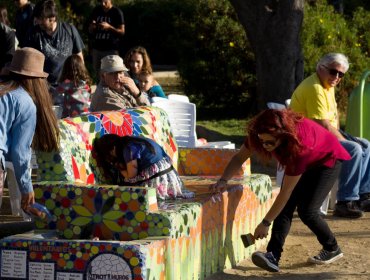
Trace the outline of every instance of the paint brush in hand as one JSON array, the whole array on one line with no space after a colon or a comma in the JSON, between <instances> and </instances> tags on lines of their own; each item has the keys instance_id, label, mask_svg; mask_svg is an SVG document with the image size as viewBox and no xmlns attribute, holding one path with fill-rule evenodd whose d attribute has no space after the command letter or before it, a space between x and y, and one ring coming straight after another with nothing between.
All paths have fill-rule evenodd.
<instances>
[{"instance_id":1,"label":"paint brush in hand","mask_svg":"<svg viewBox=\"0 0 370 280\"><path fill-rule=\"evenodd\" d=\"M246 234L242 234L241 237L243 243L245 248L249 247L249 246L254 244L255 243L255 239L253 235L250 233Z\"/></svg>"}]
</instances>

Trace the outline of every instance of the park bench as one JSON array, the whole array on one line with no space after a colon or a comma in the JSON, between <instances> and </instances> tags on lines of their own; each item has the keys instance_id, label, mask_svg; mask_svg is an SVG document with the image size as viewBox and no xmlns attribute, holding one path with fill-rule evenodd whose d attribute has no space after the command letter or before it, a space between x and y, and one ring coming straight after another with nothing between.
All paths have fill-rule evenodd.
<instances>
[{"instance_id":1,"label":"park bench","mask_svg":"<svg viewBox=\"0 0 370 280\"><path fill-rule=\"evenodd\" d=\"M248 248L244 247L239 235L253 231L269 209L276 195L272 190L270 177L266 175L250 174L250 161L246 162L236 177L229 181L229 189L218 196L212 196L208 190L209 185L215 182L236 149L178 148L170 128L167 115L162 109L153 107L139 107L120 111L91 113L87 115L59 120L61 134L60 151L53 153L37 153L38 179L34 186L36 201L46 207L53 217L48 220L35 220L35 230L22 234L10 236L0 240L1 279L92 279L201 279L230 267L247 258L256 248L265 244L265 239ZM172 159L187 188L196 193L195 198L160 201L156 197L155 188L131 187L107 185L91 154L92 142L95 137L106 133L113 133L121 135L142 135L158 142ZM97 235L99 240L93 239Z\"/></svg>"}]
</instances>

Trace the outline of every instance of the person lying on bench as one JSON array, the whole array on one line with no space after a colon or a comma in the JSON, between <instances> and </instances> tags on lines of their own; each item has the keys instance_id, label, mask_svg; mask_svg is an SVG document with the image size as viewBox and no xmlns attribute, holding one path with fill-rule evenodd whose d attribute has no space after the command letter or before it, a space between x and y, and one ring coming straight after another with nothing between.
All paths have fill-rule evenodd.
<instances>
[{"instance_id":1,"label":"person lying on bench","mask_svg":"<svg viewBox=\"0 0 370 280\"><path fill-rule=\"evenodd\" d=\"M93 157L96 159L98 167L102 167L104 177L111 183L126 186L146 186L156 188L157 197L161 199L176 198L184 198L193 197L194 194L184 189L182 181L173 166L171 158L167 155L161 146L151 139L142 137L124 136L120 136L113 134L107 134L94 140L93 145Z\"/></svg>"}]
</instances>

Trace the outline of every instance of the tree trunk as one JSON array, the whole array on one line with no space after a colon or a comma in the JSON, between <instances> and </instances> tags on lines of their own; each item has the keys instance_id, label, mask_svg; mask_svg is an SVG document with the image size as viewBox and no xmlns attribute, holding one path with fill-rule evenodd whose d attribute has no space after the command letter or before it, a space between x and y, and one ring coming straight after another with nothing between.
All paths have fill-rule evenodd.
<instances>
[{"instance_id":1,"label":"tree trunk","mask_svg":"<svg viewBox=\"0 0 370 280\"><path fill-rule=\"evenodd\" d=\"M303 20L304 0L230 0L245 30L255 55L256 64L257 88L257 106L259 110L266 109L266 102L276 102L283 103L286 99L290 98L295 88L303 80L303 58L300 41L300 32Z\"/></svg>"}]
</instances>

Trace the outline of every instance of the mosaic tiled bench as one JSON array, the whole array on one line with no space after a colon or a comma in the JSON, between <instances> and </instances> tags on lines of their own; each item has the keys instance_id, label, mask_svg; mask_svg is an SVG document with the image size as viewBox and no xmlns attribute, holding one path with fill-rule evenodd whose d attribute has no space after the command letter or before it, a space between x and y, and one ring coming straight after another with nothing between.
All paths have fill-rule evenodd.
<instances>
[{"instance_id":1,"label":"mosaic tiled bench","mask_svg":"<svg viewBox=\"0 0 370 280\"><path fill-rule=\"evenodd\" d=\"M239 177L230 182L230 189L219 197L215 197L208 193L208 186L215 182L223 168L235 151L211 149L184 149L179 151L170 131L167 116L159 108L143 107L118 112L100 113L59 121L62 129L61 152L54 154L38 154L39 174L40 183L34 184L36 200L46 206L54 216L48 223L36 221L37 230L26 234L13 236L0 240L1 279L15 278L20 279L200 279L234 265L249 256L252 250L263 244L264 240L247 249L243 247L240 235L251 231L264 215L274 199L270 178L265 175L250 175L249 162L239 173ZM188 189L196 192L196 198L189 200L157 201L154 188L106 186L90 154L92 141L96 135L109 132L124 135L142 135L152 138L162 145L172 158ZM100 240L92 240L91 236L99 236Z\"/></svg>"}]
</instances>

